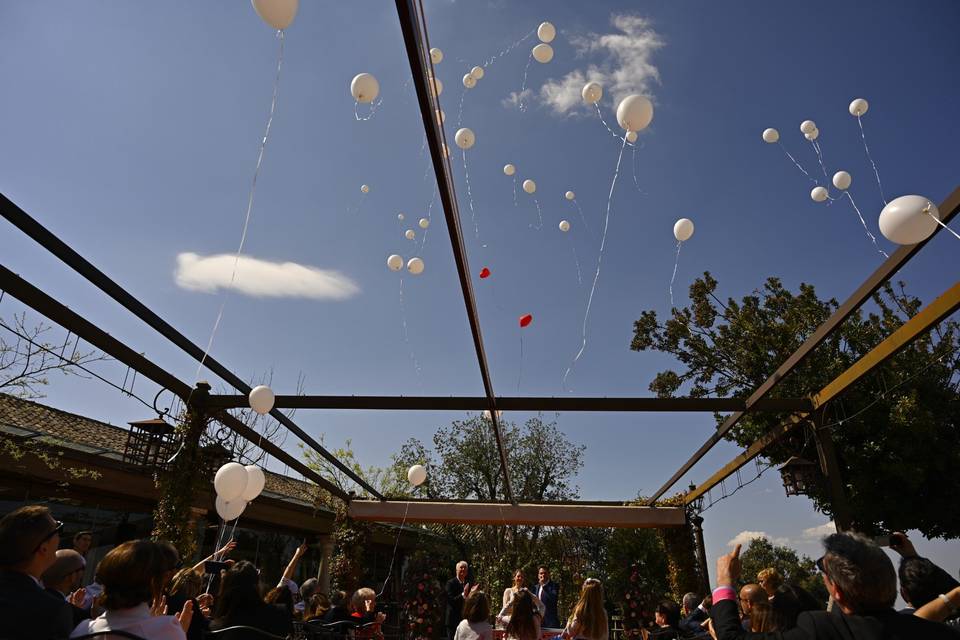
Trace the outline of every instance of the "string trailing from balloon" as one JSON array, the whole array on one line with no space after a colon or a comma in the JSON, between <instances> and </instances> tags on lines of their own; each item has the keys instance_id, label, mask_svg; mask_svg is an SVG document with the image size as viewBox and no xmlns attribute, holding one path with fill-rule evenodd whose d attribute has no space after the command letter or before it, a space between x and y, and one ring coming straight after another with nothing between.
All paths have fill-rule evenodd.
<instances>
[{"instance_id":1,"label":"string trailing from balloon","mask_svg":"<svg viewBox=\"0 0 960 640\"><path fill-rule=\"evenodd\" d=\"M518 107L521 112L526 112L526 106L524 103L524 96L525 94L529 68L533 59L533 54L531 53L524 68L523 76L520 90Z\"/></svg>"},{"instance_id":2,"label":"string trailing from balloon","mask_svg":"<svg viewBox=\"0 0 960 640\"><path fill-rule=\"evenodd\" d=\"M928 202L927 206L921 211L930 217L939 225L945 229L949 232L954 236L960 239L960 235L948 226L936 216L932 215L931 209L934 205L932 203Z\"/></svg>"},{"instance_id":3,"label":"string trailing from balloon","mask_svg":"<svg viewBox=\"0 0 960 640\"><path fill-rule=\"evenodd\" d=\"M491 66L494 62L508 54L535 34L537 29L535 28L521 38L484 61L484 62L481 66L486 68Z\"/></svg>"},{"instance_id":4,"label":"string trailing from balloon","mask_svg":"<svg viewBox=\"0 0 960 640\"><path fill-rule=\"evenodd\" d=\"M809 174L799 162L792 155L781 142L778 141L777 143L789 159L793 162L795 166L815 184L819 184L819 182Z\"/></svg>"},{"instance_id":5,"label":"string trailing from balloon","mask_svg":"<svg viewBox=\"0 0 960 640\"><path fill-rule=\"evenodd\" d=\"M533 198L537 210L538 220L538 224L535 228L531 223L530 227L536 230L542 230L543 227L542 210L538 199L535 195Z\"/></svg>"},{"instance_id":6,"label":"string trailing from balloon","mask_svg":"<svg viewBox=\"0 0 960 640\"><path fill-rule=\"evenodd\" d=\"M419 385L422 389L423 385L422 374L422 369L417 359L408 335L408 326L406 314L406 310L404 292L404 280L401 276L399 288L402 332L405 344L408 350L409 355L417 376Z\"/></svg>"},{"instance_id":7,"label":"string trailing from balloon","mask_svg":"<svg viewBox=\"0 0 960 640\"><path fill-rule=\"evenodd\" d=\"M829 183L829 178L823 161L822 150L819 144L816 140L811 140L810 142L815 151L820 165L825 178Z\"/></svg>"},{"instance_id":8,"label":"string trailing from balloon","mask_svg":"<svg viewBox=\"0 0 960 640\"><path fill-rule=\"evenodd\" d=\"M518 183L516 175L515 173L513 176L513 193L514 207L517 208L518 206L518 189L517 191Z\"/></svg>"},{"instance_id":9,"label":"string trailing from balloon","mask_svg":"<svg viewBox=\"0 0 960 640\"><path fill-rule=\"evenodd\" d=\"M576 198L573 198L572 201L574 205L575 205L584 228L590 236L593 239L593 235L587 224L583 211Z\"/></svg>"},{"instance_id":10,"label":"string trailing from balloon","mask_svg":"<svg viewBox=\"0 0 960 640\"><path fill-rule=\"evenodd\" d=\"M570 240L576 267L578 282L578 284L582 285L583 281L582 282L581 268L576 249L575 243L571 235Z\"/></svg>"},{"instance_id":11,"label":"string trailing from balloon","mask_svg":"<svg viewBox=\"0 0 960 640\"><path fill-rule=\"evenodd\" d=\"M633 181L635 186L637 190L641 195L645 196L648 194L640 187L637 175L637 155L636 153L638 145L634 143L633 148L632 166L633 174Z\"/></svg>"},{"instance_id":12,"label":"string trailing from balloon","mask_svg":"<svg viewBox=\"0 0 960 640\"><path fill-rule=\"evenodd\" d=\"M462 153L464 170L465 182L467 189L468 201L472 219L475 229L475 235L478 240L480 239L478 221L476 215L472 193L469 173L466 155L466 150L462 148Z\"/></svg>"},{"instance_id":13,"label":"string trailing from balloon","mask_svg":"<svg viewBox=\"0 0 960 640\"><path fill-rule=\"evenodd\" d=\"M370 110L367 115L359 115L359 106L360 102L355 100L355 119L358 121L368 121L372 119L383 100L381 96L379 99L371 103Z\"/></svg>"},{"instance_id":14,"label":"string trailing from balloon","mask_svg":"<svg viewBox=\"0 0 960 640\"><path fill-rule=\"evenodd\" d=\"M462 116L464 105L464 101L467 89L464 87L461 92L457 117L457 127L459 128L461 125Z\"/></svg>"},{"instance_id":15,"label":"string trailing from balloon","mask_svg":"<svg viewBox=\"0 0 960 640\"><path fill-rule=\"evenodd\" d=\"M884 193L877 167L875 162L873 159L866 141L864 130L862 123L861 116L856 115L859 126L864 147L866 154L872 166L884 206L888 203Z\"/></svg>"},{"instance_id":16,"label":"string trailing from balloon","mask_svg":"<svg viewBox=\"0 0 960 640\"><path fill-rule=\"evenodd\" d=\"M682 241L678 240L674 267L669 287L669 291L671 308L673 308L674 304L673 287L678 270L679 258L680 253L682 245Z\"/></svg>"},{"instance_id":17,"label":"string trailing from balloon","mask_svg":"<svg viewBox=\"0 0 960 640\"><path fill-rule=\"evenodd\" d=\"M410 503L408 500L405 505L405 511L399 528L398 529L394 547L386 578L379 594L376 595L377 599L381 599L391 576L397 552L400 536L402 533L405 522L407 516Z\"/></svg>"},{"instance_id":18,"label":"string trailing from balloon","mask_svg":"<svg viewBox=\"0 0 960 640\"><path fill-rule=\"evenodd\" d=\"M624 135L623 140L609 191L603 230L597 262L597 266L586 306L582 328L582 345L564 374L562 382L563 387L566 391L566 381L573 368L584 352L587 345L587 334L590 311L598 280L600 275L604 250L609 224L612 197L619 174L623 155L626 145L626 135Z\"/></svg>"},{"instance_id":19,"label":"string trailing from balloon","mask_svg":"<svg viewBox=\"0 0 960 640\"><path fill-rule=\"evenodd\" d=\"M880 248L876 238L870 231L863 216L849 192L847 189L843 193L846 195L858 216L863 227L866 233L880 254L884 256L884 258L889 258L889 255L881 248Z\"/></svg>"},{"instance_id":20,"label":"string trailing from balloon","mask_svg":"<svg viewBox=\"0 0 960 640\"><path fill-rule=\"evenodd\" d=\"M606 122L603 116L602 112L598 101L594 105L596 109L598 116L600 120L603 125L607 130L615 139L620 140L622 136L618 135ZM625 136L622 141L626 142Z\"/></svg>"},{"instance_id":21,"label":"string trailing from balloon","mask_svg":"<svg viewBox=\"0 0 960 640\"><path fill-rule=\"evenodd\" d=\"M279 47L277 64L273 87L271 104L264 134L260 142L258 156L248 196L248 201L239 245L236 252L229 285L223 292L220 307L207 344L197 370L196 379L200 380L200 375L212 346L222 318L227 298L227 292L234 284L247 234L252 213L257 182L263 161L265 151L276 110L284 51L285 34L283 30L278 30Z\"/></svg>"}]
</instances>

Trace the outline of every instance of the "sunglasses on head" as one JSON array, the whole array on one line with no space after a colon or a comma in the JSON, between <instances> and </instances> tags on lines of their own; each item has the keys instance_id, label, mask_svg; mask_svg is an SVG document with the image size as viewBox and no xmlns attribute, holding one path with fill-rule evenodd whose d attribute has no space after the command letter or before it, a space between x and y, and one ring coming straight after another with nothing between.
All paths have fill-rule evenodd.
<instances>
[{"instance_id":1,"label":"sunglasses on head","mask_svg":"<svg viewBox=\"0 0 960 640\"><path fill-rule=\"evenodd\" d=\"M816 560L815 564L818 570L823 574L829 577L827 570L825 569L824 562L825 556L822 556Z\"/></svg>"},{"instance_id":2,"label":"sunglasses on head","mask_svg":"<svg viewBox=\"0 0 960 640\"><path fill-rule=\"evenodd\" d=\"M59 536L64 528L64 523L60 521L55 521L55 528L43 537L36 546L34 550L34 553L39 550L41 546L49 540L55 535Z\"/></svg>"}]
</instances>

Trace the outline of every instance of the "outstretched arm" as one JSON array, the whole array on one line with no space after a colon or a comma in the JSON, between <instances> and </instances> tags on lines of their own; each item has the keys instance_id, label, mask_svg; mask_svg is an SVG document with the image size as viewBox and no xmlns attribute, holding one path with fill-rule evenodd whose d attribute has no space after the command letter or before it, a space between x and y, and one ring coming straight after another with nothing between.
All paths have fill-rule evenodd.
<instances>
[{"instance_id":1,"label":"outstretched arm","mask_svg":"<svg viewBox=\"0 0 960 640\"><path fill-rule=\"evenodd\" d=\"M196 572L202 572L205 562L220 559L224 557L234 549L238 544L232 539L221 548L209 556L203 559L193 566L192 570Z\"/></svg>"},{"instance_id":2,"label":"outstretched arm","mask_svg":"<svg viewBox=\"0 0 960 640\"><path fill-rule=\"evenodd\" d=\"M946 618L955 613L960 609L960 587L956 587L948 593L940 596L916 610L914 613L917 617L939 622L943 622Z\"/></svg>"},{"instance_id":3,"label":"outstretched arm","mask_svg":"<svg viewBox=\"0 0 960 640\"><path fill-rule=\"evenodd\" d=\"M291 580L300 562L308 547L307 543L303 543L297 548L287 566L279 582L282 586L286 581Z\"/></svg>"}]
</instances>

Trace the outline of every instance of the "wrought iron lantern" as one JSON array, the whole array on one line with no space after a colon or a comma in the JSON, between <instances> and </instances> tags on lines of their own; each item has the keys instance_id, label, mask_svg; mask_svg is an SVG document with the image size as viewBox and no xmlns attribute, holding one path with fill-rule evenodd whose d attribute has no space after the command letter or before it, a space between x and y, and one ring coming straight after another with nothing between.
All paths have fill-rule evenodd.
<instances>
[{"instance_id":1,"label":"wrought iron lantern","mask_svg":"<svg viewBox=\"0 0 960 640\"><path fill-rule=\"evenodd\" d=\"M805 495L810 495L813 488L819 483L820 477L819 466L813 462L797 456L793 456L778 469L782 478L786 496Z\"/></svg>"},{"instance_id":2,"label":"wrought iron lantern","mask_svg":"<svg viewBox=\"0 0 960 640\"><path fill-rule=\"evenodd\" d=\"M703 505L704 498L702 494L689 503L689 507L692 513L697 514L701 512ZM691 483L688 488L688 493L691 493L696 490L696 484Z\"/></svg>"},{"instance_id":3,"label":"wrought iron lantern","mask_svg":"<svg viewBox=\"0 0 960 640\"><path fill-rule=\"evenodd\" d=\"M146 420L131 422L123 457L123 462L148 470L163 468L176 449L175 428L160 418L154 418Z\"/></svg>"}]
</instances>

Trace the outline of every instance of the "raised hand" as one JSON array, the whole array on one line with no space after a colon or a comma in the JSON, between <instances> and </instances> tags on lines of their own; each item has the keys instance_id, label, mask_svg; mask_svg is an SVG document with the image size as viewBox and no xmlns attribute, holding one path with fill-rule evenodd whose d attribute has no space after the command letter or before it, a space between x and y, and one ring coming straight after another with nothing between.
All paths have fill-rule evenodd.
<instances>
[{"instance_id":1,"label":"raised hand","mask_svg":"<svg viewBox=\"0 0 960 640\"><path fill-rule=\"evenodd\" d=\"M185 634L190 626L193 615L193 602L187 599L180 613L175 614L175 617L179 622Z\"/></svg>"},{"instance_id":2,"label":"raised hand","mask_svg":"<svg viewBox=\"0 0 960 640\"><path fill-rule=\"evenodd\" d=\"M86 597L86 589L81 587L72 593L68 596L67 601L72 605L78 608L82 608L82 605Z\"/></svg>"},{"instance_id":3,"label":"raised hand","mask_svg":"<svg viewBox=\"0 0 960 640\"><path fill-rule=\"evenodd\" d=\"M739 557L741 549L741 545L737 544L731 553L722 555L717 558L717 585L723 586L733 587L741 572L741 562Z\"/></svg>"},{"instance_id":4,"label":"raised hand","mask_svg":"<svg viewBox=\"0 0 960 640\"><path fill-rule=\"evenodd\" d=\"M164 595L160 595L160 596L154 599L151 606L151 616L158 616L167 615L167 611L166 598Z\"/></svg>"}]
</instances>

